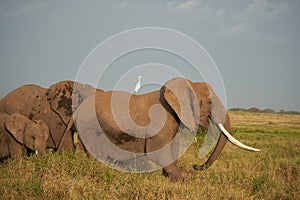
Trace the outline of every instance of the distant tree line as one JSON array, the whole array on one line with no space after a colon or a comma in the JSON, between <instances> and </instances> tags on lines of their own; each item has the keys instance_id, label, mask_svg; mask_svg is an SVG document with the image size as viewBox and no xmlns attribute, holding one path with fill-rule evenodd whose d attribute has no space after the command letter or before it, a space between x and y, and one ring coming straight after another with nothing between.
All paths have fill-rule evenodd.
<instances>
[{"instance_id":1,"label":"distant tree line","mask_svg":"<svg viewBox=\"0 0 300 200\"><path fill-rule=\"evenodd\" d=\"M300 115L300 112L296 111L287 111L282 109L278 111L276 111L273 109L268 108L264 109L260 109L256 107L252 107L248 109L242 108L233 108L229 109L229 111L242 112L246 112L263 113L272 113L285 114L289 114Z\"/></svg>"}]
</instances>

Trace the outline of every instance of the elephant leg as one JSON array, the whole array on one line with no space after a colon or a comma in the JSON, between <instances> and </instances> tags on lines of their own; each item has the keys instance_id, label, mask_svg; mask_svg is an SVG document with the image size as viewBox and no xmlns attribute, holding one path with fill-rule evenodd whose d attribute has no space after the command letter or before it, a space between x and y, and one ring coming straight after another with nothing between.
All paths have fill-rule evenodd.
<instances>
[{"instance_id":1,"label":"elephant leg","mask_svg":"<svg viewBox=\"0 0 300 200\"><path fill-rule=\"evenodd\" d=\"M170 151L167 156L171 157L171 158L175 161L168 165L163 168L163 175L170 178L172 182L173 181L177 181L180 177L181 175L180 170L177 166L177 159L179 156L179 142L177 137L175 137L171 143L170 147Z\"/></svg>"},{"instance_id":2,"label":"elephant leg","mask_svg":"<svg viewBox=\"0 0 300 200\"><path fill-rule=\"evenodd\" d=\"M177 181L180 177L181 175L180 170L177 166L177 160L179 156L179 149L180 145L179 141L179 137L175 137L171 142L157 150L152 152L150 152L149 157L151 160L163 167L163 172L164 176L168 177L173 181ZM155 141L151 141L152 147L155 145ZM151 145L150 148L148 149L151 149Z\"/></svg>"},{"instance_id":3,"label":"elephant leg","mask_svg":"<svg viewBox=\"0 0 300 200\"><path fill-rule=\"evenodd\" d=\"M164 152L163 155L160 151L159 155L151 156L149 156L152 161L162 166L163 170L163 175L171 179L171 181L177 181L180 177L181 175L180 170L177 166L177 160L173 161L174 160L170 153L168 153Z\"/></svg>"},{"instance_id":4,"label":"elephant leg","mask_svg":"<svg viewBox=\"0 0 300 200\"><path fill-rule=\"evenodd\" d=\"M65 133L64 134L66 135L62 136L61 141L59 145L58 150L60 152L65 151L69 152L73 150L74 148L72 133L73 132L69 131Z\"/></svg>"},{"instance_id":5,"label":"elephant leg","mask_svg":"<svg viewBox=\"0 0 300 200\"><path fill-rule=\"evenodd\" d=\"M6 133L4 133L2 132L2 128L1 126L0 133L0 161L1 163L1 159L4 158L8 157L10 156L9 147L7 143L6 137Z\"/></svg>"},{"instance_id":6,"label":"elephant leg","mask_svg":"<svg viewBox=\"0 0 300 200\"><path fill-rule=\"evenodd\" d=\"M177 166L177 160L175 161L171 164L163 168L163 175L170 178L172 182L173 181L177 181L180 178L181 174L180 170Z\"/></svg>"},{"instance_id":7,"label":"elephant leg","mask_svg":"<svg viewBox=\"0 0 300 200\"><path fill-rule=\"evenodd\" d=\"M89 152L88 152L79 136L78 137L78 143L76 148L78 148L75 150L81 151L86 153L87 157L93 157L91 153Z\"/></svg>"},{"instance_id":8,"label":"elephant leg","mask_svg":"<svg viewBox=\"0 0 300 200\"><path fill-rule=\"evenodd\" d=\"M74 138L74 143L76 147L76 150L85 152L86 151L84 146L79 136L77 136L78 138L77 144Z\"/></svg>"}]
</instances>

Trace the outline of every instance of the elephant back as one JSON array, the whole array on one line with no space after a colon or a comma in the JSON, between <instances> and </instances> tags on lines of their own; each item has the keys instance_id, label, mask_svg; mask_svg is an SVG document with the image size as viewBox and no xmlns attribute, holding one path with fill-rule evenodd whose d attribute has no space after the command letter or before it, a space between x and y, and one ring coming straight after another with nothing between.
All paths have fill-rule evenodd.
<instances>
[{"instance_id":1,"label":"elephant back","mask_svg":"<svg viewBox=\"0 0 300 200\"><path fill-rule=\"evenodd\" d=\"M34 84L28 84L30 85L25 85L18 88L14 90L5 96L0 102L0 112L9 114L18 113L23 115L29 118L31 118L35 105L38 105L40 101L41 96L43 95L46 90L46 89Z\"/></svg>"}]
</instances>

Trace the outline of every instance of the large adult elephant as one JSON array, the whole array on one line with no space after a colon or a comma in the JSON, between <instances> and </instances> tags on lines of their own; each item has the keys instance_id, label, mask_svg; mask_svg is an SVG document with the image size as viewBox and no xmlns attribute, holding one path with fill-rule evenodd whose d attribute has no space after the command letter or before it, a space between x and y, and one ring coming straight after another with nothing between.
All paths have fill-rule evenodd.
<instances>
[{"instance_id":1,"label":"large adult elephant","mask_svg":"<svg viewBox=\"0 0 300 200\"><path fill-rule=\"evenodd\" d=\"M72 132L70 129L65 135L64 140L61 139L72 114L72 110L76 108L87 96L94 92L94 88L88 85L77 83L73 81L63 81L54 84L47 88L43 88L37 85L32 84L19 87L8 94L0 101L0 112L11 114L18 113L32 120L43 120L47 125L50 131L50 136L47 142L47 147L60 151L63 149L68 151L73 149L73 143ZM75 84L77 88L81 88L81 93L72 90Z\"/></svg>"},{"instance_id":2,"label":"large adult elephant","mask_svg":"<svg viewBox=\"0 0 300 200\"><path fill-rule=\"evenodd\" d=\"M192 131L197 129L198 125L207 130L209 126L209 121L218 126L222 133L216 147L210 157L202 168L210 166L216 159L221 152L227 140L240 147L248 150L259 151L259 150L244 145L235 139L229 134L230 130L230 120L223 105L210 86L206 83L194 82L181 78L174 78L166 83L160 90L145 94L137 95L121 91L98 91L93 95L84 100L80 105L75 113L73 118L68 127L69 128L75 123L79 134L87 150L99 159L103 161L107 158L109 160L124 160L134 158L138 155L147 155L149 160L153 161L161 166L165 175L175 180L180 176L180 171L176 165L177 160L180 148L180 138L178 139L179 132L180 127L185 127Z\"/></svg>"},{"instance_id":3,"label":"large adult elephant","mask_svg":"<svg viewBox=\"0 0 300 200\"><path fill-rule=\"evenodd\" d=\"M19 114L8 115L0 112L0 158L23 156L28 153L27 149L30 150L35 151L39 154L43 154L46 148L46 143L49 136L49 130L45 122L41 120L32 121L25 117Z\"/></svg>"}]
</instances>

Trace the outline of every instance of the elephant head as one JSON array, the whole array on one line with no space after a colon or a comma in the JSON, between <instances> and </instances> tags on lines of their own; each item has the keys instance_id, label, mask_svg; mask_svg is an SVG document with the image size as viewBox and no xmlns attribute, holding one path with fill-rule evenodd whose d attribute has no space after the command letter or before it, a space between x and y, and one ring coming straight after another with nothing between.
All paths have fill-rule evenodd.
<instances>
[{"instance_id":1,"label":"elephant head","mask_svg":"<svg viewBox=\"0 0 300 200\"><path fill-rule=\"evenodd\" d=\"M51 105L51 109L59 115L64 123L68 124L69 121L72 114L83 100L94 92L96 90L92 86L84 84L82 84L72 81L66 80L68 81L62 81L54 84L50 86L46 93L47 97L47 99Z\"/></svg>"},{"instance_id":2,"label":"elephant head","mask_svg":"<svg viewBox=\"0 0 300 200\"><path fill-rule=\"evenodd\" d=\"M41 154L45 152L47 140L49 136L49 130L45 122L44 122L40 120L32 121L25 117L19 114L15 114L11 115L6 115L4 122L4 125L7 130L13 137L16 141L34 151L36 151L36 153ZM10 154L15 154L15 152L10 152ZM7 145L10 147L11 143Z\"/></svg>"},{"instance_id":3,"label":"elephant head","mask_svg":"<svg viewBox=\"0 0 300 200\"><path fill-rule=\"evenodd\" d=\"M222 133L220 136L216 146L214 150L204 165L200 166L196 165L193 167L196 169L205 169L212 165L222 151L227 141L228 140L238 147L248 150L253 151L259 151L259 149L252 148L245 145L241 143L234 138L230 134L231 131L230 126L230 120L227 112L217 95L214 92L211 87L208 83L199 82L195 82L195 83L183 78L174 78L166 83L162 88L161 91L165 99L177 115L182 123L190 130L194 131L198 125L207 130L211 121L213 124L217 125Z\"/></svg>"},{"instance_id":4,"label":"elephant head","mask_svg":"<svg viewBox=\"0 0 300 200\"><path fill-rule=\"evenodd\" d=\"M61 131L59 131L59 137L55 137L55 141L56 147L60 150L65 149L65 150L69 149L73 147L72 135L72 131L64 132L66 127L70 120L73 113L81 103L82 101L95 92L95 88L89 85L85 84L78 83L73 81L65 80L67 81L62 81L54 84L50 86L46 93L47 99L50 105L52 111L58 115L63 123L64 129Z\"/></svg>"}]
</instances>

